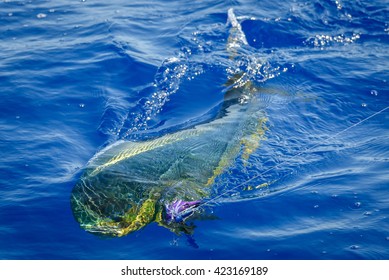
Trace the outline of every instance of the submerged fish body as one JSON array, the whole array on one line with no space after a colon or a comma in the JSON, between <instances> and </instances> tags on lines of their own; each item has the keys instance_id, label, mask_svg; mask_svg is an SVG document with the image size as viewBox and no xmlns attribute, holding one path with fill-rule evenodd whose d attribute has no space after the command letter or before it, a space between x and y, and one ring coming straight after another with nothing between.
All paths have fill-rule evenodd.
<instances>
[{"instance_id":1,"label":"submerged fish body","mask_svg":"<svg viewBox=\"0 0 389 280\"><path fill-rule=\"evenodd\" d=\"M227 168L240 153L244 158L257 143L255 137L262 137L264 133L264 117L260 111L253 111L252 103L246 104L235 104L228 107L223 116L211 122L199 125L189 129L170 134L151 140L140 142L121 141L107 148L95 156L90 162L81 178L73 189L71 202L74 215L83 228L91 232L112 236L121 236L141 228L151 222L155 221L164 226L171 227L163 218L164 206L179 200L184 201L199 201L209 197L215 178L224 172ZM255 140L250 146L250 138Z\"/></svg>"},{"instance_id":2,"label":"submerged fish body","mask_svg":"<svg viewBox=\"0 0 389 280\"><path fill-rule=\"evenodd\" d=\"M239 155L245 160L258 147L260 139L264 136L266 117L258 108L258 103L253 93L254 87L250 84L246 83L238 86L232 86L226 94L226 99L218 116L215 120L180 131L142 142L119 141L100 152L89 162L83 174L72 191L71 200L72 209L76 219L84 229L90 232L107 236L122 236L142 228L151 222L155 222L174 231L189 231L183 220L191 214L191 210L201 204L201 201L210 196L215 179L227 169ZM233 13L229 12L234 37L237 33L241 41L241 32ZM250 96L248 102L241 102L241 95Z\"/></svg>"}]
</instances>

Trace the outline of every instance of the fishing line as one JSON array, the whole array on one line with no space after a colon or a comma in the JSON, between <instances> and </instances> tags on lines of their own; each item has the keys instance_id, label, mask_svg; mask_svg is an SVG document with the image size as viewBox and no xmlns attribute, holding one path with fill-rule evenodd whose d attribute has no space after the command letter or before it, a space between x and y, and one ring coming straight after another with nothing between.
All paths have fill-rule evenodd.
<instances>
[{"instance_id":1,"label":"fishing line","mask_svg":"<svg viewBox=\"0 0 389 280\"><path fill-rule=\"evenodd\" d=\"M389 109L389 106L384 108L361 120L354 124L353 124L337 133L331 136L326 138L322 143L316 144L311 147L301 151L294 155L290 158L288 160L291 160L322 145L327 142L336 138L350 130L362 124L372 118L380 114ZM267 169L261 173L236 186L229 190L225 191L213 198L206 201L193 210L199 210L199 208L203 207L210 204L215 201L221 198L227 194L245 185L254 180L275 169L288 162L285 160Z\"/></svg>"}]
</instances>

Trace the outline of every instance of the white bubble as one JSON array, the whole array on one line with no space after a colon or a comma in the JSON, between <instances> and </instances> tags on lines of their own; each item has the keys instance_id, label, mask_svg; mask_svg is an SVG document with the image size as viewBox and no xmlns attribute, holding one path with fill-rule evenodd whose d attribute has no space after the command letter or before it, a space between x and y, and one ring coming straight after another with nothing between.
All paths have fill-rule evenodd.
<instances>
[{"instance_id":1,"label":"white bubble","mask_svg":"<svg viewBox=\"0 0 389 280\"><path fill-rule=\"evenodd\" d=\"M39 15L38 13L36 17L40 19L42 18L46 18L47 16L47 14L41 13L39 13Z\"/></svg>"},{"instance_id":2,"label":"white bubble","mask_svg":"<svg viewBox=\"0 0 389 280\"><path fill-rule=\"evenodd\" d=\"M371 95L378 96L378 91L376 90L371 90L371 93L370 91Z\"/></svg>"},{"instance_id":3,"label":"white bubble","mask_svg":"<svg viewBox=\"0 0 389 280\"><path fill-rule=\"evenodd\" d=\"M361 106L363 107L367 107L367 104L366 103L362 103Z\"/></svg>"},{"instance_id":4,"label":"white bubble","mask_svg":"<svg viewBox=\"0 0 389 280\"><path fill-rule=\"evenodd\" d=\"M79 106L80 108L84 108L85 106L85 104L84 103L80 103Z\"/></svg>"},{"instance_id":5,"label":"white bubble","mask_svg":"<svg viewBox=\"0 0 389 280\"><path fill-rule=\"evenodd\" d=\"M338 10L341 10L342 8L342 3L340 1L336 0L335 3L337 7Z\"/></svg>"}]
</instances>

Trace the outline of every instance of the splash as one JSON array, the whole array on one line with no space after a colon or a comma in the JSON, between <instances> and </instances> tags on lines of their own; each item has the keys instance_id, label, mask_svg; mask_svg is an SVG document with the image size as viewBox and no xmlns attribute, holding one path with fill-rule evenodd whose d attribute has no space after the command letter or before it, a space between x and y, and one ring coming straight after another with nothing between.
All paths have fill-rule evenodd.
<instances>
[{"instance_id":1,"label":"splash","mask_svg":"<svg viewBox=\"0 0 389 280\"><path fill-rule=\"evenodd\" d=\"M304 43L305 45L312 46L316 48L321 48L328 47L336 45L346 45L351 44L355 42L360 39L361 35L357 33L352 33L352 34L348 36L344 34L336 35L335 36L327 35L322 34L316 35L305 40Z\"/></svg>"},{"instance_id":2,"label":"splash","mask_svg":"<svg viewBox=\"0 0 389 280\"><path fill-rule=\"evenodd\" d=\"M142 90L143 98L138 102L136 110L128 114L124 123L118 130L120 139L136 139L139 132L148 130L158 114L163 110L165 105L175 93L179 93L183 82L193 80L210 71L225 72L226 80L235 80L226 90L232 87L238 88L249 82L259 84L276 77L287 70L286 68L269 61L269 55L259 51L249 45L241 26L238 20L245 17L236 18L231 8L228 13L227 23L202 25L188 38L182 34L183 46L176 55L166 59L158 69L153 84ZM238 75L240 79L233 79Z\"/></svg>"},{"instance_id":3,"label":"splash","mask_svg":"<svg viewBox=\"0 0 389 280\"><path fill-rule=\"evenodd\" d=\"M134 112L127 116L126 122L130 124L128 129L123 132L121 128L120 138L125 139L129 137L133 133L142 130L146 130L148 127L148 122L156 115L160 113L165 103L169 101L169 97L178 91L183 80L187 78L189 67L188 63L185 59L178 56L170 58L164 61L162 65L158 70L155 77L155 80L149 89L152 92L150 96L146 97L145 100L141 100L137 103L140 108L139 112ZM197 69L197 73L201 74L201 69Z\"/></svg>"}]
</instances>

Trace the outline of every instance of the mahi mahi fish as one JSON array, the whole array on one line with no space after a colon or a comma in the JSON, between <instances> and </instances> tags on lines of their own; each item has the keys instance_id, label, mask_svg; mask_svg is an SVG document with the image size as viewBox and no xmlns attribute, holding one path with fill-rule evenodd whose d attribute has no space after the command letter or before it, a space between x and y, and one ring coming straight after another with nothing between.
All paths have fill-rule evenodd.
<instances>
[{"instance_id":1,"label":"mahi mahi fish","mask_svg":"<svg viewBox=\"0 0 389 280\"><path fill-rule=\"evenodd\" d=\"M248 159L251 153L256 150L266 130L266 117L258 108L258 102L255 97L255 92L259 90L250 82L239 83L244 73L239 73L230 78L226 84L227 88L222 106L218 115L213 121L196 125L190 128L149 140L136 142L121 140L97 153L89 162L83 174L73 189L71 196L71 205L75 218L86 231L105 236L120 237L140 229L153 222L169 229L174 232L190 232L190 226L185 222L203 202L210 197L215 180L228 169L237 157ZM231 27L227 48L231 58L236 57L238 48L247 42L241 27L231 8L228 12L228 22Z\"/></svg>"}]
</instances>

